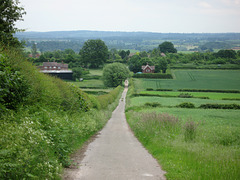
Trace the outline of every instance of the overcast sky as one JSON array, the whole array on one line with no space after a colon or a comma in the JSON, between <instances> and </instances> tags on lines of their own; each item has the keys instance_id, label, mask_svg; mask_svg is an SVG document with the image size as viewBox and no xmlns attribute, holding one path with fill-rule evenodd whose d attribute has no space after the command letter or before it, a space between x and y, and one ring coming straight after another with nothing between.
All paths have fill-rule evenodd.
<instances>
[{"instance_id":1,"label":"overcast sky","mask_svg":"<svg viewBox=\"0 0 240 180\"><path fill-rule=\"evenodd\" d=\"M21 6L24 7L27 14L23 17L25 21L17 23L17 27L25 29L28 31L51 31L74 30L87 30L110 31L140 31L170 33L203 33L240 32L240 0L20 0Z\"/></svg>"}]
</instances>

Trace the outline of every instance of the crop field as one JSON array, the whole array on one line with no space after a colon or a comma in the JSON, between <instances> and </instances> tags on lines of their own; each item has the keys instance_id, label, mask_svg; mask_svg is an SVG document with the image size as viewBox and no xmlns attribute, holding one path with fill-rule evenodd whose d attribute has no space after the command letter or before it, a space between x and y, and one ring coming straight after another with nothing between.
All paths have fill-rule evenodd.
<instances>
[{"instance_id":1,"label":"crop field","mask_svg":"<svg viewBox=\"0 0 240 180\"><path fill-rule=\"evenodd\" d=\"M174 78L176 78L172 80L148 79L136 79L135 82L137 90L143 91L147 88L151 88L155 89L162 88L168 89L172 89L175 91L178 89L185 89L183 88L192 89L233 89L240 90L240 71L238 70L173 70L172 72Z\"/></svg>"},{"instance_id":2,"label":"crop field","mask_svg":"<svg viewBox=\"0 0 240 180\"><path fill-rule=\"evenodd\" d=\"M202 104L240 104L240 93L225 93L203 92L179 92L178 89L199 89L240 90L240 71L219 71L197 70L174 70L175 80L134 79L135 90L140 96L128 96L126 110L126 115L128 123L138 139L154 157L158 160L162 167L167 173L166 175L167 179L240 179L240 174L239 170L240 164L240 110L222 109L203 109L197 108ZM177 96L183 93L197 98L163 97L158 97L153 95L164 95ZM186 102L193 103L196 108L181 108L175 106ZM146 91L147 88L160 89L173 89L173 91ZM148 94L154 96L141 96L141 93ZM221 100L224 98L236 99L238 100ZM201 99L197 97L207 97L210 99ZM150 106L155 103L159 106Z\"/></svg>"}]
</instances>

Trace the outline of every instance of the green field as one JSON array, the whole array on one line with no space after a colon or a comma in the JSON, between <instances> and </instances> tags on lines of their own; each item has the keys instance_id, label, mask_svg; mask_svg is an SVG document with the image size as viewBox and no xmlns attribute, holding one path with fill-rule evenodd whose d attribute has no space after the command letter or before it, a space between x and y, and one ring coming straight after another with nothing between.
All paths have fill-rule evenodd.
<instances>
[{"instance_id":1,"label":"green field","mask_svg":"<svg viewBox=\"0 0 240 180\"><path fill-rule=\"evenodd\" d=\"M94 91L98 91L96 90L103 91L108 91L105 87L102 80L101 79L102 73L103 73L102 69L90 69L88 74L83 77L83 81L73 81L69 82L77 86L78 87L84 87L84 89L82 90L92 91L92 87L93 88L95 88ZM89 87L89 89L86 88ZM96 78L91 78L94 77ZM109 89L110 90L113 88ZM91 90L89 90L90 88Z\"/></svg>"},{"instance_id":2,"label":"green field","mask_svg":"<svg viewBox=\"0 0 240 180\"><path fill-rule=\"evenodd\" d=\"M240 71L238 70L173 70L172 72L174 78L176 78L171 80L142 79L136 79L135 82L137 90L143 91L147 88L151 88L155 89L162 88L172 89L176 91L178 89L233 89L240 90Z\"/></svg>"},{"instance_id":3,"label":"green field","mask_svg":"<svg viewBox=\"0 0 240 180\"><path fill-rule=\"evenodd\" d=\"M240 93L184 92L175 91L179 89L199 89L240 90L240 71L192 70L174 70L175 79L171 80L134 79L135 90L130 86L127 102L126 113L127 120L135 135L146 148L159 162L162 167L167 173L166 175L167 179L240 179L240 110L216 109L202 109L196 108L192 109L178 108L175 106L185 102L192 102L197 108L202 104L212 103L217 104L240 104L240 100L221 100L224 98L240 99ZM134 92L153 95L166 95L177 96L182 93L188 93L195 97L207 97L210 99L169 97L145 96L131 96ZM160 89L173 89L174 91L146 91L147 88ZM152 107L144 103L160 103L161 107Z\"/></svg>"},{"instance_id":4,"label":"green field","mask_svg":"<svg viewBox=\"0 0 240 180\"><path fill-rule=\"evenodd\" d=\"M159 103L163 106L175 106L181 104L179 103L189 102L193 103L195 106L196 107L200 106L202 104L212 103L225 104L230 104L234 103L236 104L240 104L240 101L228 100L218 100L206 99L188 98L178 98L160 97L140 97L142 96L138 97L131 98L130 105L131 106L142 106L146 103L150 103L155 102Z\"/></svg>"}]
</instances>

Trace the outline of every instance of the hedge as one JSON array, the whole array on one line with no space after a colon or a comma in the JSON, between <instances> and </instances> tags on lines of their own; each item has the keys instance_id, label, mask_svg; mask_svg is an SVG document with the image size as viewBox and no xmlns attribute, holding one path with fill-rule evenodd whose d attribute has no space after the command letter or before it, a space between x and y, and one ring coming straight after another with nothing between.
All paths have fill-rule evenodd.
<instances>
[{"instance_id":1,"label":"hedge","mask_svg":"<svg viewBox=\"0 0 240 180\"><path fill-rule=\"evenodd\" d=\"M240 109L240 105L238 104L203 104L199 106L199 108L208 109Z\"/></svg>"},{"instance_id":2,"label":"hedge","mask_svg":"<svg viewBox=\"0 0 240 180\"><path fill-rule=\"evenodd\" d=\"M172 75L171 74L167 74L155 73L144 73L142 74L134 74L133 77L136 78L152 78L155 79L153 78L160 79L173 79Z\"/></svg>"},{"instance_id":3,"label":"hedge","mask_svg":"<svg viewBox=\"0 0 240 180\"><path fill-rule=\"evenodd\" d=\"M218 90L214 89L216 90L212 89L178 89L178 91L183 92L209 92L224 93L240 93L240 91L238 90Z\"/></svg>"}]
</instances>

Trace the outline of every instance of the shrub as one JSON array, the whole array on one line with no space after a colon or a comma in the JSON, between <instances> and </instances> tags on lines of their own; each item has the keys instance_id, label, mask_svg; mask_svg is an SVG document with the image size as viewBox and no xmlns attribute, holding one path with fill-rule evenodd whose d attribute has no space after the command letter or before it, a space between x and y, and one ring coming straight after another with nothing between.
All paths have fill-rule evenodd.
<instances>
[{"instance_id":1,"label":"shrub","mask_svg":"<svg viewBox=\"0 0 240 180\"><path fill-rule=\"evenodd\" d=\"M198 107L200 108L207 109L240 109L240 105L238 104L202 104Z\"/></svg>"},{"instance_id":2,"label":"shrub","mask_svg":"<svg viewBox=\"0 0 240 180\"><path fill-rule=\"evenodd\" d=\"M162 79L172 79L172 75L171 74L167 74L155 73L144 73L142 74L134 74L133 77L136 78L152 78L155 79L153 78Z\"/></svg>"},{"instance_id":3,"label":"shrub","mask_svg":"<svg viewBox=\"0 0 240 180\"><path fill-rule=\"evenodd\" d=\"M178 95L178 97L183 98L192 98L193 96L191 94L187 93L182 93Z\"/></svg>"},{"instance_id":4,"label":"shrub","mask_svg":"<svg viewBox=\"0 0 240 180\"><path fill-rule=\"evenodd\" d=\"M4 110L5 108L10 109L15 109L19 106L17 105L24 103L30 92L30 87L27 82L26 80L20 71L13 67L11 65L8 61L8 59L5 55L1 54L0 55L0 109Z\"/></svg>"},{"instance_id":5,"label":"shrub","mask_svg":"<svg viewBox=\"0 0 240 180\"><path fill-rule=\"evenodd\" d=\"M240 98L222 98L222 100L240 100Z\"/></svg>"},{"instance_id":6,"label":"shrub","mask_svg":"<svg viewBox=\"0 0 240 180\"><path fill-rule=\"evenodd\" d=\"M144 106L155 107L161 107L161 104L157 102L153 102L149 103L150 102L146 103L145 102Z\"/></svg>"},{"instance_id":7,"label":"shrub","mask_svg":"<svg viewBox=\"0 0 240 180\"><path fill-rule=\"evenodd\" d=\"M185 92L209 92L224 93L240 93L240 91L238 90L221 90L207 89L178 89L178 91Z\"/></svg>"},{"instance_id":8,"label":"shrub","mask_svg":"<svg viewBox=\"0 0 240 180\"><path fill-rule=\"evenodd\" d=\"M193 103L189 102L184 102L180 104L175 107L186 108L195 108L195 105Z\"/></svg>"},{"instance_id":9,"label":"shrub","mask_svg":"<svg viewBox=\"0 0 240 180\"><path fill-rule=\"evenodd\" d=\"M117 87L109 93L107 94L98 96L96 99L99 101L101 109L103 109L107 108L107 106L113 102L114 102L115 98L116 99L123 88L120 86Z\"/></svg>"},{"instance_id":10,"label":"shrub","mask_svg":"<svg viewBox=\"0 0 240 180\"><path fill-rule=\"evenodd\" d=\"M153 91L153 88L146 88L146 91Z\"/></svg>"},{"instance_id":11,"label":"shrub","mask_svg":"<svg viewBox=\"0 0 240 180\"><path fill-rule=\"evenodd\" d=\"M157 91L173 91L173 89L162 89L158 88L158 89L155 90Z\"/></svg>"}]
</instances>

